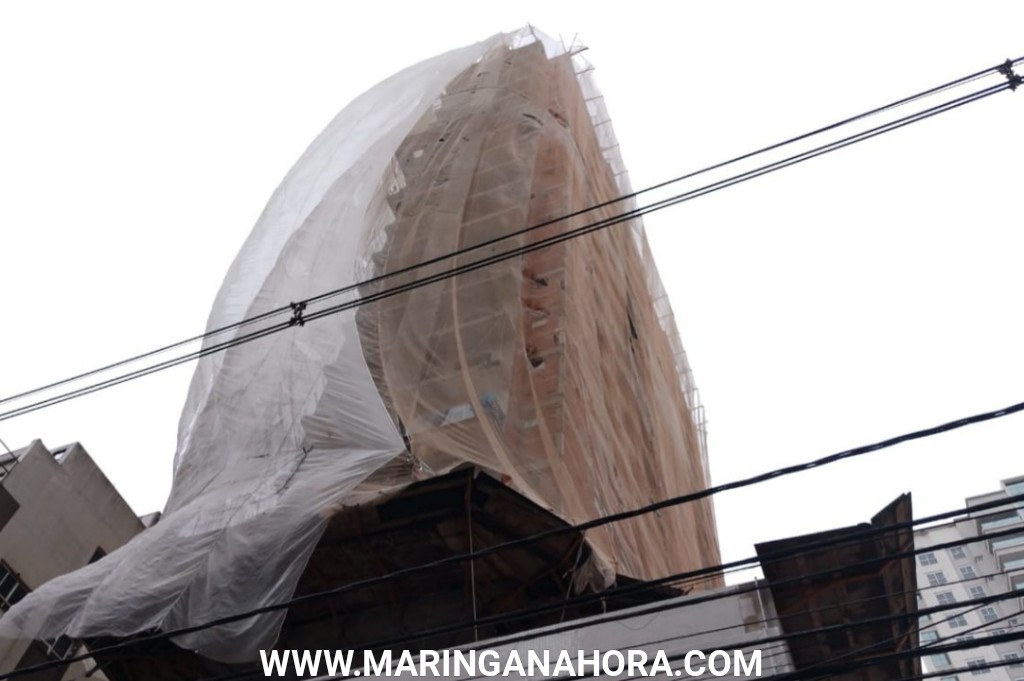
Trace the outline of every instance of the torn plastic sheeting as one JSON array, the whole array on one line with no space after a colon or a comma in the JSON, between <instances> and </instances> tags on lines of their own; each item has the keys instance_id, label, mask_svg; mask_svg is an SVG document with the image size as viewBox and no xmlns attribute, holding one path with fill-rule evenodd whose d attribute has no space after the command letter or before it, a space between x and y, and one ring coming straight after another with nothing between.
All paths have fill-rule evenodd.
<instances>
[{"instance_id":1,"label":"torn plastic sheeting","mask_svg":"<svg viewBox=\"0 0 1024 681\"><path fill-rule=\"evenodd\" d=\"M330 316L297 332L279 333L205 357L198 364L181 418L171 494L160 522L97 563L43 585L0 619L1 637L126 636L154 628L166 630L189 626L288 600L325 524L323 515L368 476L404 449L402 439L382 406L362 356L351 312ZM379 84L347 106L309 148L282 182L229 270L206 327L213 329L355 282L359 246L387 215L379 183L407 132L453 77L504 40L498 37L417 64ZM274 642L283 614L275 613L175 639L179 644L225 662L247 661ZM330 427L305 429L302 418L316 411L333 415ZM208 339L208 346L255 330L248 326Z\"/></svg>"}]
</instances>

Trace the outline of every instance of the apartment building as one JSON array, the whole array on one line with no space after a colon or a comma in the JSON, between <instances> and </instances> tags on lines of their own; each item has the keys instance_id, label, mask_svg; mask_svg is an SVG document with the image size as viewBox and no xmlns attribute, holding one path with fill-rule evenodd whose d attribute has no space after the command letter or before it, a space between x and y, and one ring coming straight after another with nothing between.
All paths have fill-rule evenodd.
<instances>
[{"instance_id":1,"label":"apartment building","mask_svg":"<svg viewBox=\"0 0 1024 681\"><path fill-rule=\"evenodd\" d=\"M76 443L50 450L37 439L27 447L0 455L0 611L5 613L37 587L51 579L96 561L121 546L143 529L143 524L98 467L84 447ZM80 642L65 636L48 640L0 640L0 673L45 662L72 657L80 648ZM79 663L23 677L34 681L55 681L80 677L91 669Z\"/></svg>"},{"instance_id":2,"label":"apartment building","mask_svg":"<svg viewBox=\"0 0 1024 681\"><path fill-rule=\"evenodd\" d=\"M915 534L915 544L919 549L964 540L963 545L921 553L917 558L919 593L919 607L933 607L1019 591L1022 596L983 605L969 605L945 614L922 618L920 622L920 641L922 646L937 642L969 641L1020 630L1024 619L1024 501L970 513L962 520L919 530ZM989 645L924 657L925 665L933 671L974 667L969 677L994 681L1024 681L1024 649L1019 641ZM1003 480L999 490L966 499L967 509L1024 494L1024 477ZM986 535L1020 529L994 539L985 539ZM1011 664L985 669L984 665L1001 661ZM964 678L962 673L941 678L946 681Z\"/></svg>"}]
</instances>

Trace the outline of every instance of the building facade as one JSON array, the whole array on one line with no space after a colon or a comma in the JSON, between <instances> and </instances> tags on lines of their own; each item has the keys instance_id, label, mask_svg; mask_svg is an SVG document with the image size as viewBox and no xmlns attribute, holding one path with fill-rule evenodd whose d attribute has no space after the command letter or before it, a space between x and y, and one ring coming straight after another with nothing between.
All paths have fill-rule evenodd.
<instances>
[{"instance_id":1,"label":"building facade","mask_svg":"<svg viewBox=\"0 0 1024 681\"><path fill-rule=\"evenodd\" d=\"M95 561L119 547L143 530L143 524L98 467L83 446L77 443L49 450L37 439L30 446L0 455L0 610L5 612L43 583ZM0 673L73 656L80 648L80 643L64 635L50 640L0 640ZM56 681L63 678L77 678L91 670L79 662L64 669L58 668L24 677L38 681Z\"/></svg>"},{"instance_id":2,"label":"building facade","mask_svg":"<svg viewBox=\"0 0 1024 681\"><path fill-rule=\"evenodd\" d=\"M965 519L919 530L915 533L915 544L920 549L962 540L963 545L921 553L917 558L919 593L919 607L933 607L1020 591L1022 597L997 601L983 606L974 605L923 618L920 623L920 641L922 646L937 642L967 641L1022 630L1024 620L1024 501L998 508L969 513ZM988 645L924 657L925 665L932 671L977 666L1003 661L1011 664L971 672L970 677L995 681L1024 681L1024 650L1019 642L1008 642L997 645ZM1024 476L1003 481L999 490L968 498L966 502L968 508L1024 494ZM986 534L1016 529L1021 531L993 539L984 539ZM942 679L951 681L958 677L953 675Z\"/></svg>"}]
</instances>

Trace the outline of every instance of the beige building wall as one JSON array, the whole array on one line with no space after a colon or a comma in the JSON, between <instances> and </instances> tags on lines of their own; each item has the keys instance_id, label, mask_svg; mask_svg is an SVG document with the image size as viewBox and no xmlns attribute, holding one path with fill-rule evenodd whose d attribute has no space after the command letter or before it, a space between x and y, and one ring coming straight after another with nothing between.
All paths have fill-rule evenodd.
<instances>
[{"instance_id":1,"label":"beige building wall","mask_svg":"<svg viewBox=\"0 0 1024 681\"><path fill-rule=\"evenodd\" d=\"M0 610L6 611L10 600L17 600L24 590L34 590L48 580L83 566L121 546L143 529L143 524L96 465L84 447L76 443L50 451L37 439L29 447L0 456ZM38 663L70 654L76 648L68 640L54 642L0 641L0 673L11 671L19 664ZM65 672L42 673L24 678L37 680L73 678L86 672L86 668L77 663Z\"/></svg>"}]
</instances>

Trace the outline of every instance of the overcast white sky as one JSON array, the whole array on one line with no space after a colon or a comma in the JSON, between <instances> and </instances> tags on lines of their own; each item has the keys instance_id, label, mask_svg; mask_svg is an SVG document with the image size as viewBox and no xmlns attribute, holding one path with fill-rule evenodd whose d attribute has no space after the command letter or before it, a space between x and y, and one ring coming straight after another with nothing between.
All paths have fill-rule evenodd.
<instances>
[{"instance_id":1,"label":"overcast white sky","mask_svg":"<svg viewBox=\"0 0 1024 681\"><path fill-rule=\"evenodd\" d=\"M245 2L3 2L0 20L0 397L202 332L217 287L276 184L320 130L350 99L394 72L423 58L529 23L568 41L576 34L590 49L636 187L641 187L816 127L1024 53L1024 4L1013 2L821 2L434 3ZM1021 213L1024 90L994 97L956 112L647 218L648 228L707 410L713 482L725 482L1024 399L1023 233ZM946 510L1024 470L1024 414L717 497L724 558L750 556L753 543L865 520L901 492L912 491L918 516ZM169 488L178 417L192 369L189 365L0 424L0 437L15 448L41 437L48 446L81 441L138 513L161 509Z\"/></svg>"}]
</instances>

